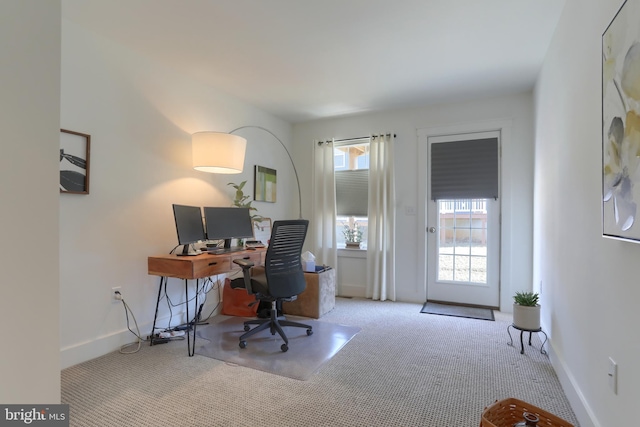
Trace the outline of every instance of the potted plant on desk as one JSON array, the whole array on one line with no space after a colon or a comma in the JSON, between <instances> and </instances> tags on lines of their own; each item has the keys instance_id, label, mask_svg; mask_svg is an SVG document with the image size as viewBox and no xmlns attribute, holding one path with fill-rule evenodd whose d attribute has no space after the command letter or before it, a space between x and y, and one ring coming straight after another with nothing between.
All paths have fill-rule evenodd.
<instances>
[{"instance_id":1,"label":"potted plant on desk","mask_svg":"<svg viewBox=\"0 0 640 427\"><path fill-rule=\"evenodd\" d=\"M539 330L541 328L540 321L540 311L541 307L538 303L539 299L539 294L534 292L518 292L514 295L513 316L513 326L520 329L535 331Z\"/></svg>"}]
</instances>

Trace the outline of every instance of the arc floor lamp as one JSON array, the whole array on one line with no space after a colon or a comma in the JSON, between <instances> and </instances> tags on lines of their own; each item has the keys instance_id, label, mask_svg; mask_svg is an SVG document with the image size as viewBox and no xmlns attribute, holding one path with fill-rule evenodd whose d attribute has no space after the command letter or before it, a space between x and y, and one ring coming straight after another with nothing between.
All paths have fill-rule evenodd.
<instances>
[{"instance_id":1,"label":"arc floor lamp","mask_svg":"<svg viewBox=\"0 0 640 427\"><path fill-rule=\"evenodd\" d=\"M267 132L277 140L285 151L292 165L296 180L298 192L299 206L299 218L302 219L301 189L298 174L292 156L282 140L269 130L260 126L249 125L239 127L227 133L211 131L195 132L192 136L192 154L193 168L200 171L212 173L228 174L241 173L243 170L247 139L234 134L242 129L258 129Z\"/></svg>"}]
</instances>

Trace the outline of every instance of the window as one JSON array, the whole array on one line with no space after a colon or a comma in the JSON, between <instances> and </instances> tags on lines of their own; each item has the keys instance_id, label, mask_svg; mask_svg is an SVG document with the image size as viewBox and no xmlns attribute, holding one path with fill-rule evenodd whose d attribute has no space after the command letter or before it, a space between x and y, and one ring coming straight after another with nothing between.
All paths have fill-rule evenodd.
<instances>
[{"instance_id":1,"label":"window","mask_svg":"<svg viewBox=\"0 0 640 427\"><path fill-rule=\"evenodd\" d=\"M337 149L334 149L334 170L343 170L347 169L346 154L345 152Z\"/></svg>"},{"instance_id":2,"label":"window","mask_svg":"<svg viewBox=\"0 0 640 427\"><path fill-rule=\"evenodd\" d=\"M487 284L487 199L460 199L458 200L438 200L439 233L438 246L438 259L437 280L469 284Z\"/></svg>"},{"instance_id":3,"label":"window","mask_svg":"<svg viewBox=\"0 0 640 427\"><path fill-rule=\"evenodd\" d=\"M367 213L368 203L369 139L364 139L356 142L351 141L347 144L341 144L337 143L334 147L334 163L336 190L336 205L337 211L336 228L338 247L346 247L346 234L356 235L361 243L360 248L366 249L368 217ZM352 230L351 233L345 233L346 230Z\"/></svg>"}]
</instances>

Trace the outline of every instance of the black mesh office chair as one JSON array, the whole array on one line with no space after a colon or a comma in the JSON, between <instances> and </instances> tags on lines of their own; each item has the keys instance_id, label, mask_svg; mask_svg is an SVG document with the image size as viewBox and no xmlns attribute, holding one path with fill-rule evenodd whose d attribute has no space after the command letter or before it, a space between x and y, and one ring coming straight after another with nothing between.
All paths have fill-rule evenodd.
<instances>
[{"instance_id":1,"label":"black mesh office chair","mask_svg":"<svg viewBox=\"0 0 640 427\"><path fill-rule=\"evenodd\" d=\"M307 328L306 335L311 335L313 331L311 326L287 320L278 317L278 309L283 301L294 301L299 294L305 290L306 284L302 268L301 257L302 248L308 228L308 220L294 220L274 221L272 229L272 233L266 253L264 269L263 273L251 276L250 268L254 266L252 262L242 259L237 259L233 261L242 267L245 279L241 282L249 294L255 294L258 300L271 302L270 318L261 318L244 322L245 333L239 339L240 348L245 348L247 344L246 339L251 336L263 330L269 328L272 335L279 334L285 342L281 347L282 352L288 351L288 339L282 328L284 326ZM257 325L253 330L250 325Z\"/></svg>"}]
</instances>

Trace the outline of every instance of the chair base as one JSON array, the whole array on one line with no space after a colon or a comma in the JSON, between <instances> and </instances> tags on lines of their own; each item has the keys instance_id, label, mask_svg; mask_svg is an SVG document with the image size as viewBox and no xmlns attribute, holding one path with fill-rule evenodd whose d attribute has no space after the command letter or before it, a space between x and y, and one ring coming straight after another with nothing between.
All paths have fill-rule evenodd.
<instances>
[{"instance_id":1,"label":"chair base","mask_svg":"<svg viewBox=\"0 0 640 427\"><path fill-rule=\"evenodd\" d=\"M249 320L244 322L244 330L248 332L239 337L239 344L240 348L245 348L247 345L246 339L255 334L268 328L269 328L272 336L277 332L285 343L281 345L281 350L285 353L288 349L288 339L282 327L288 326L293 327L306 328L307 336L312 335L313 331L312 326L301 323L278 318L276 306L276 301L273 300L269 318L265 318ZM250 330L251 325L258 325Z\"/></svg>"}]
</instances>

